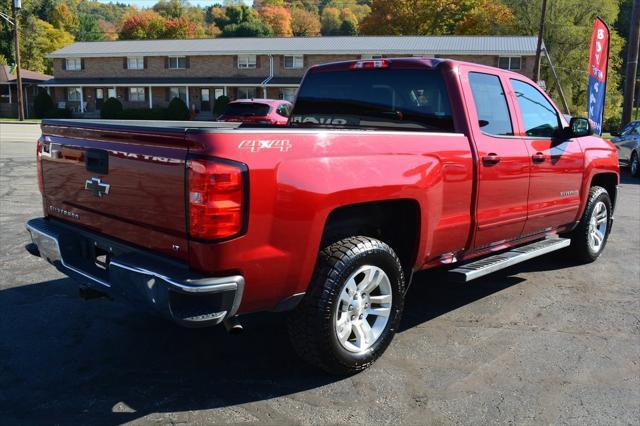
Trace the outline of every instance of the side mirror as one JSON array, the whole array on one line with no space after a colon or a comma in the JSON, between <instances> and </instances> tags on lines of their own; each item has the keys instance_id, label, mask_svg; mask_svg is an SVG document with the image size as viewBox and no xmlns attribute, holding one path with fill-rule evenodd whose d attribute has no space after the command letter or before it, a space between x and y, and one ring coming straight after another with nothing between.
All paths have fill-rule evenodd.
<instances>
[{"instance_id":1,"label":"side mirror","mask_svg":"<svg viewBox=\"0 0 640 426\"><path fill-rule=\"evenodd\" d=\"M612 137L619 137L621 136L621 132L619 130L617 131L611 131L610 134Z\"/></svg>"},{"instance_id":2,"label":"side mirror","mask_svg":"<svg viewBox=\"0 0 640 426\"><path fill-rule=\"evenodd\" d=\"M575 137L581 137L593 135L593 130L589 121L587 118L573 117L570 121L568 136L572 138Z\"/></svg>"}]
</instances>

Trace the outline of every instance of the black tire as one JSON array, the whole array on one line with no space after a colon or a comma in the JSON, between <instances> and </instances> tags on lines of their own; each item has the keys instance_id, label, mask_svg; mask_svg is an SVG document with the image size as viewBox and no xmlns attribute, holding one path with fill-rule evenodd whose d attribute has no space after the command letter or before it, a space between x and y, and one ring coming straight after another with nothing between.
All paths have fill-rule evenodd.
<instances>
[{"instance_id":1,"label":"black tire","mask_svg":"<svg viewBox=\"0 0 640 426\"><path fill-rule=\"evenodd\" d=\"M634 151L631 155L630 161L629 164L629 169L631 176L636 177L640 177L640 159L636 151Z\"/></svg>"},{"instance_id":2,"label":"black tire","mask_svg":"<svg viewBox=\"0 0 640 426\"><path fill-rule=\"evenodd\" d=\"M400 261L393 250L385 243L375 239L363 236L355 236L340 240L324 248L319 254L314 274L305 297L288 318L288 329L292 344L299 356L310 364L336 375L349 375L366 369L384 352L392 340L399 325L404 304L404 296L406 288L405 279ZM373 345L361 354L347 351L339 341L335 331L336 310L339 305L339 298L347 280L357 269L365 265L371 265L383 270L389 278L392 297L391 308L386 326Z\"/></svg>"},{"instance_id":3,"label":"black tire","mask_svg":"<svg viewBox=\"0 0 640 426\"><path fill-rule=\"evenodd\" d=\"M603 252L611 229L612 221L612 204L608 192L604 188L597 186L593 186L590 190L586 206L582 217L577 227L568 235L571 240L571 244L569 248L570 255L579 262L588 263L595 261ZM598 250L594 251L589 243L590 223L595 206L600 202L604 202L607 210L607 227L603 241Z\"/></svg>"}]
</instances>

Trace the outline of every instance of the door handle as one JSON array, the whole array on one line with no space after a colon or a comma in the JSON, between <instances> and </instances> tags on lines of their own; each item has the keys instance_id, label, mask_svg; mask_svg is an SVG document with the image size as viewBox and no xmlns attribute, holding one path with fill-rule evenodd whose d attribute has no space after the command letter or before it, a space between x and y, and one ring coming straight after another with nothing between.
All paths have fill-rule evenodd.
<instances>
[{"instance_id":1,"label":"door handle","mask_svg":"<svg viewBox=\"0 0 640 426\"><path fill-rule=\"evenodd\" d=\"M541 163L545 161L546 160L546 156L542 153L540 152L538 152L532 156L532 161L535 163Z\"/></svg>"},{"instance_id":2,"label":"door handle","mask_svg":"<svg viewBox=\"0 0 640 426\"><path fill-rule=\"evenodd\" d=\"M482 162L486 165L494 165L500 162L500 158L497 154L493 153L489 153L488 155L482 157Z\"/></svg>"}]
</instances>

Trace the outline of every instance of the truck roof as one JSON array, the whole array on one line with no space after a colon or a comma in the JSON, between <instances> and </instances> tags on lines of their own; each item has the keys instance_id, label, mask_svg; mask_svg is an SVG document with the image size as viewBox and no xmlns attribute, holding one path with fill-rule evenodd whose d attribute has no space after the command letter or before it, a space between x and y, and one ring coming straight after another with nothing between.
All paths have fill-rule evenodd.
<instances>
[{"instance_id":1,"label":"truck roof","mask_svg":"<svg viewBox=\"0 0 640 426\"><path fill-rule=\"evenodd\" d=\"M444 64L448 64L453 68L457 65L463 65L494 74L498 73L508 75L529 81L531 81L529 78L522 74L512 71L486 65L463 61L445 58L400 57L395 58L363 59L357 60L339 61L317 65L310 67L309 71L323 71L342 70L352 68L355 64L379 61L388 64L388 67L400 69L403 68L417 68L434 69Z\"/></svg>"}]
</instances>

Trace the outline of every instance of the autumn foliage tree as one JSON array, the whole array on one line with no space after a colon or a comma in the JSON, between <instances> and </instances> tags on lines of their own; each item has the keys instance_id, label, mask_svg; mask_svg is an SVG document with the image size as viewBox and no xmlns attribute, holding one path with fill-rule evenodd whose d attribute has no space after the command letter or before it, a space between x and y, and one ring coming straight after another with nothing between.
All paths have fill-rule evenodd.
<instances>
[{"instance_id":1,"label":"autumn foliage tree","mask_svg":"<svg viewBox=\"0 0 640 426\"><path fill-rule=\"evenodd\" d=\"M259 11L261 18L266 25L270 26L273 31L274 35L284 37L289 37L293 36L292 23L292 15L285 7L279 6L262 6Z\"/></svg>"},{"instance_id":2,"label":"autumn foliage tree","mask_svg":"<svg viewBox=\"0 0 640 426\"><path fill-rule=\"evenodd\" d=\"M119 32L119 38L125 40L148 39L155 39L162 38L165 31L166 20L159 14L151 10L144 10L142 11L137 11L129 14L124 17L121 28Z\"/></svg>"},{"instance_id":3,"label":"autumn foliage tree","mask_svg":"<svg viewBox=\"0 0 640 426\"><path fill-rule=\"evenodd\" d=\"M294 36L316 36L320 34L321 26L318 15L302 8L294 8L291 13L292 20L291 23L292 31Z\"/></svg>"},{"instance_id":4,"label":"autumn foliage tree","mask_svg":"<svg viewBox=\"0 0 640 426\"><path fill-rule=\"evenodd\" d=\"M456 34L456 28L466 34L486 34L487 30L507 23L512 17L508 8L496 0L463 0L459 1L443 0L373 0L371 4L371 13L361 21L360 32L364 34L377 35L435 35Z\"/></svg>"},{"instance_id":5,"label":"autumn foliage tree","mask_svg":"<svg viewBox=\"0 0 640 426\"><path fill-rule=\"evenodd\" d=\"M161 38L174 39L186 39L201 38L205 36L205 31L203 27L183 16L182 17L169 19L165 21L165 28Z\"/></svg>"}]
</instances>

